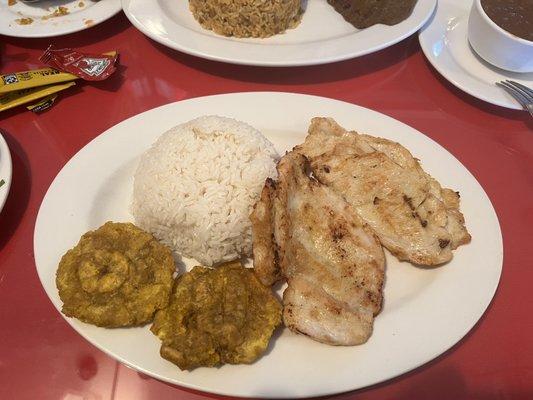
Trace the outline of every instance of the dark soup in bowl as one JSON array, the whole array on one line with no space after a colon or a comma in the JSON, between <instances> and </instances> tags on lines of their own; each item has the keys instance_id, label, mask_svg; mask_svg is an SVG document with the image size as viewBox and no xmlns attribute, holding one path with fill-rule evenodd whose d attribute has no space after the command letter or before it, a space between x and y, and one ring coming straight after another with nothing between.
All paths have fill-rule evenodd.
<instances>
[{"instance_id":1,"label":"dark soup in bowl","mask_svg":"<svg viewBox=\"0 0 533 400\"><path fill-rule=\"evenodd\" d=\"M499 26L508 32L518 37L531 41L533 41L533 0L481 0L481 4L488 17Z\"/></svg>"}]
</instances>

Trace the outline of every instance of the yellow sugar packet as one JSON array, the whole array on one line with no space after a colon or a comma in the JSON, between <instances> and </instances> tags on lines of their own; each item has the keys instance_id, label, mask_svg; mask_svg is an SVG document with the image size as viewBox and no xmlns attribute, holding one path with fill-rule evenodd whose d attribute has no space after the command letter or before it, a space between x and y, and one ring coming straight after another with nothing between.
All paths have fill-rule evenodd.
<instances>
[{"instance_id":1,"label":"yellow sugar packet","mask_svg":"<svg viewBox=\"0 0 533 400\"><path fill-rule=\"evenodd\" d=\"M68 82L57 85L50 85L10 92L0 96L0 112L14 107L46 97L75 85L75 82Z\"/></svg>"},{"instance_id":2,"label":"yellow sugar packet","mask_svg":"<svg viewBox=\"0 0 533 400\"><path fill-rule=\"evenodd\" d=\"M0 75L0 95L4 93L41 86L60 83L79 79L77 76L72 74L63 72L52 68L43 68L45 69L40 69L15 73Z\"/></svg>"},{"instance_id":3,"label":"yellow sugar packet","mask_svg":"<svg viewBox=\"0 0 533 400\"><path fill-rule=\"evenodd\" d=\"M58 96L58 94L54 93L43 98L37 102L33 104L26 106L27 109L34 112L35 113L39 113L44 111L52 107L54 103Z\"/></svg>"}]
</instances>

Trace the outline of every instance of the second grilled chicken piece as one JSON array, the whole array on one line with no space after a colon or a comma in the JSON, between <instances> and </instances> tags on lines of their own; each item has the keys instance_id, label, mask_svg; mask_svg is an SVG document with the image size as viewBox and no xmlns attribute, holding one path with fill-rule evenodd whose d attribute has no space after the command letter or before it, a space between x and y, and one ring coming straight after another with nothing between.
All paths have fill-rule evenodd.
<instances>
[{"instance_id":1,"label":"second grilled chicken piece","mask_svg":"<svg viewBox=\"0 0 533 400\"><path fill-rule=\"evenodd\" d=\"M359 216L370 225L384 246L400 259L423 265L437 265L452 260L452 250L469 242L471 238L464 225L464 218L459 209L459 194L450 189L442 188L440 184L423 170L418 162L409 151L399 144L385 139L346 131L333 120L325 118L314 118L309 129L309 134L304 143L294 149L310 158L313 172L317 179L343 196L354 208Z\"/></svg>"},{"instance_id":2,"label":"second grilled chicken piece","mask_svg":"<svg viewBox=\"0 0 533 400\"><path fill-rule=\"evenodd\" d=\"M267 181L260 200L251 216L254 240L254 267L259 278L266 284L271 284L282 276L287 280L288 286L283 295L284 310L283 317L285 324L292 330L309 336L315 340L332 345L353 345L363 343L371 336L374 316L381 310L385 260L381 245L369 227L361 221L350 205L339 194L307 175L308 162L304 156L291 152L284 156L278 164L279 181Z\"/></svg>"}]
</instances>

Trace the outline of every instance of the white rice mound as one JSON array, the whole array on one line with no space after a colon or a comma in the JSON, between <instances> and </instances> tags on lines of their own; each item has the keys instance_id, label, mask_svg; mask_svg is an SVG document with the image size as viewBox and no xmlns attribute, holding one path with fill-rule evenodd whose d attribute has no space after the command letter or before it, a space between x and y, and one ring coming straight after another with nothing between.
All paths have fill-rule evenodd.
<instances>
[{"instance_id":1,"label":"white rice mound","mask_svg":"<svg viewBox=\"0 0 533 400\"><path fill-rule=\"evenodd\" d=\"M207 266L252 254L252 235L249 217L254 204L258 200L266 178L277 178L276 163L279 157L273 145L259 131L247 124L233 119L216 116L204 116L174 127L162 135L142 156L134 177L133 201L131 209L137 225L152 234L180 255L192 258Z\"/></svg>"}]
</instances>

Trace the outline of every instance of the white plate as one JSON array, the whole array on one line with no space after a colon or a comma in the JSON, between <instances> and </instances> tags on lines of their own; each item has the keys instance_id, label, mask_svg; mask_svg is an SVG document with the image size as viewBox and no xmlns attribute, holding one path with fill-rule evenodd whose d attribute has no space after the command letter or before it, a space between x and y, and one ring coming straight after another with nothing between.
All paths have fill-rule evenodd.
<instances>
[{"instance_id":1,"label":"white plate","mask_svg":"<svg viewBox=\"0 0 533 400\"><path fill-rule=\"evenodd\" d=\"M0 0L0 34L17 37L42 38L63 35L83 30L100 23L120 12L121 8L121 0L43 0L33 3L24 3L19 0L13 6L8 6L8 0ZM59 6L66 7L69 13L62 16L50 17ZM16 22L23 18L30 18L34 21L26 26Z\"/></svg>"},{"instance_id":2,"label":"white plate","mask_svg":"<svg viewBox=\"0 0 533 400\"><path fill-rule=\"evenodd\" d=\"M0 181L4 180L5 183L0 187L0 212L2 210L9 193L12 177L12 162L10 152L6 142L0 132Z\"/></svg>"},{"instance_id":3,"label":"white plate","mask_svg":"<svg viewBox=\"0 0 533 400\"><path fill-rule=\"evenodd\" d=\"M469 12L473 2L472 0L440 0L434 15L419 33L419 40L424 54L437 71L455 86L469 94L480 99L499 106L514 109L523 109L507 92L495 85L495 82L508 79L514 80L528 86L533 86L533 73L521 74L505 71L491 65L476 55L470 46L467 36Z\"/></svg>"},{"instance_id":4,"label":"white plate","mask_svg":"<svg viewBox=\"0 0 533 400\"><path fill-rule=\"evenodd\" d=\"M42 203L36 223L34 245L37 270L46 292L58 310L62 307L55 285L55 272L61 256L79 240L81 234L98 227L107 220L122 221L133 220L128 211L132 191L133 175L139 156L165 131L175 125L205 114L215 114L233 117L251 124L263 132L282 153L304 140L310 119L314 116L331 116L344 126L395 140L405 145L422 161L424 168L443 184L461 192L461 207L466 217L467 226L473 237L472 243L458 249L452 262L440 268L431 269L417 268L387 255L387 273L384 308L376 320L373 335L367 344L353 347L334 347L318 343L284 329L274 342L269 353L251 365L226 365L220 368L200 368L190 372L182 371L159 356L160 341L145 328L107 330L67 318L68 323L94 345L124 363L158 379L191 388L226 395L253 397L283 397L288 398L324 395L356 389L392 378L419 366L440 355L460 340L480 318L491 300L498 283L502 266L502 241L497 217L488 198L479 184L464 166L442 147L414 129L382 114L344 102L314 96L272 93L243 93L203 97L170 104L142 113L113 127L92 141L68 162L51 185Z\"/></svg>"},{"instance_id":5,"label":"white plate","mask_svg":"<svg viewBox=\"0 0 533 400\"><path fill-rule=\"evenodd\" d=\"M419 0L411 16L404 21L394 26L377 25L363 30L358 30L348 23L324 0L307 0L307 8L298 27L279 35L264 39L243 39L223 37L201 27L194 18L188 8L188 1L160 0L149 2L142 0L123 0L122 3L125 14L136 27L152 39L168 47L193 55L213 60L239 64L266 66L292 66L321 64L353 58L377 51L396 43L416 32L427 20L434 10L437 0Z\"/></svg>"}]
</instances>

